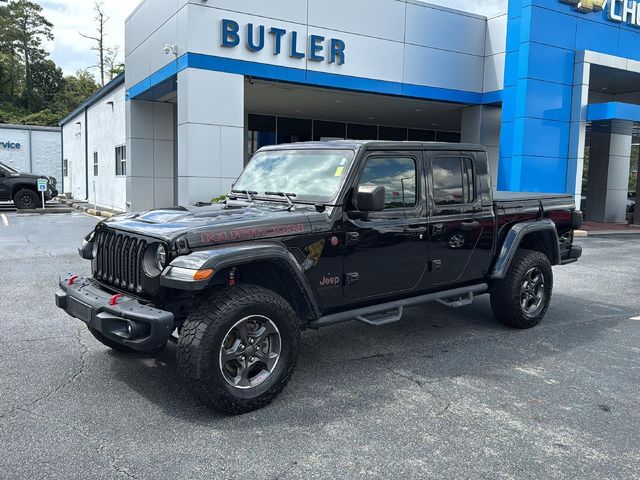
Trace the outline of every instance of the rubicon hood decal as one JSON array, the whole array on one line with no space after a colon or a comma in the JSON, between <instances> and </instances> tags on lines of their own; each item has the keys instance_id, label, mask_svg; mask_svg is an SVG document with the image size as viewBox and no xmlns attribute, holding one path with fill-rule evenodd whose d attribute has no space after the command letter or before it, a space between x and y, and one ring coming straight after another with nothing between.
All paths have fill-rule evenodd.
<instances>
[{"instance_id":1,"label":"rubicon hood decal","mask_svg":"<svg viewBox=\"0 0 640 480\"><path fill-rule=\"evenodd\" d=\"M248 240L262 238L268 238L303 233L308 230L303 223L290 224L259 226L247 228L238 228L226 230L214 231L206 231L196 235L192 235L188 237L190 245L193 246L193 241L206 245L236 241Z\"/></svg>"}]
</instances>

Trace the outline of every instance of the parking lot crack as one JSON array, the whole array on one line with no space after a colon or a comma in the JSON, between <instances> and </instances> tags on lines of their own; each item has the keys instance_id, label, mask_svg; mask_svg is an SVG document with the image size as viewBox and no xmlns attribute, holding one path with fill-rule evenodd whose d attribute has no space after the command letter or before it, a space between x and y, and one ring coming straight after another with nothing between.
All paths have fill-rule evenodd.
<instances>
[{"instance_id":1,"label":"parking lot crack","mask_svg":"<svg viewBox=\"0 0 640 480\"><path fill-rule=\"evenodd\" d=\"M433 392L428 386L440 383L447 379L443 378L432 380L427 380L422 377L416 375L411 372L389 368L389 369L394 375L406 380L408 380L433 397L442 402L443 402L444 406L434 413L434 417L440 417L446 413L451 406L451 401Z\"/></svg>"}]
</instances>

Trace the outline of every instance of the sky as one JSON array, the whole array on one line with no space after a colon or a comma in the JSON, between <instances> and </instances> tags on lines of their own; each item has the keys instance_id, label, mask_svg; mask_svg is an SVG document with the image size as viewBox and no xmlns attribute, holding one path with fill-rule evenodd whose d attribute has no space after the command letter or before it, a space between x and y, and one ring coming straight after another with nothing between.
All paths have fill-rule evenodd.
<instances>
[{"instance_id":1,"label":"sky","mask_svg":"<svg viewBox=\"0 0 640 480\"><path fill-rule=\"evenodd\" d=\"M97 56L91 50L92 42L80 36L80 32L94 34L94 20L95 14L93 10L94 0L36 0L43 8L45 16L54 24L54 30L55 40L46 45L53 59L63 70L67 74L71 74L81 69L88 68L97 63ZM104 9L110 18L107 27L107 44L111 46L118 45L124 51L124 23L126 18L138 4L140 0L105 0ZM431 3L485 15L490 15L507 10L507 0L432 0L428 2ZM120 53L123 62L124 53Z\"/></svg>"}]
</instances>

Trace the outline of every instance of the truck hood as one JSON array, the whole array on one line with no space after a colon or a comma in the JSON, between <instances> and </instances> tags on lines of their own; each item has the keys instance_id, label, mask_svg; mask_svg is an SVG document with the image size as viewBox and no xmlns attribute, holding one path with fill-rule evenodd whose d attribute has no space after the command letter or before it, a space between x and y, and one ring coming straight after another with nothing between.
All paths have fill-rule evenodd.
<instances>
[{"instance_id":1,"label":"truck hood","mask_svg":"<svg viewBox=\"0 0 640 480\"><path fill-rule=\"evenodd\" d=\"M284 204L273 202L257 202L251 203L217 204L204 207L178 207L152 210L139 213L116 216L102 222L102 224L115 229L172 242L181 236L187 240L191 248L224 243L285 236L307 232L312 229L308 214L319 215L314 208L303 205L297 205L294 211L289 212Z\"/></svg>"}]
</instances>

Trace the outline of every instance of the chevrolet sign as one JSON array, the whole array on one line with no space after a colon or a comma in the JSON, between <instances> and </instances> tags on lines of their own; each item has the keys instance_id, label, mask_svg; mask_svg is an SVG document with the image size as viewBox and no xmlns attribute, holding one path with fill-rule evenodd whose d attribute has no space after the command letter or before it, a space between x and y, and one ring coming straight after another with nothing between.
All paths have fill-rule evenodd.
<instances>
[{"instance_id":1,"label":"chevrolet sign","mask_svg":"<svg viewBox=\"0 0 640 480\"><path fill-rule=\"evenodd\" d=\"M626 23L640 28L640 4L635 0L631 1L625 0L561 0L562 3L571 4L578 12L589 13L607 10L609 20L620 23Z\"/></svg>"}]
</instances>

